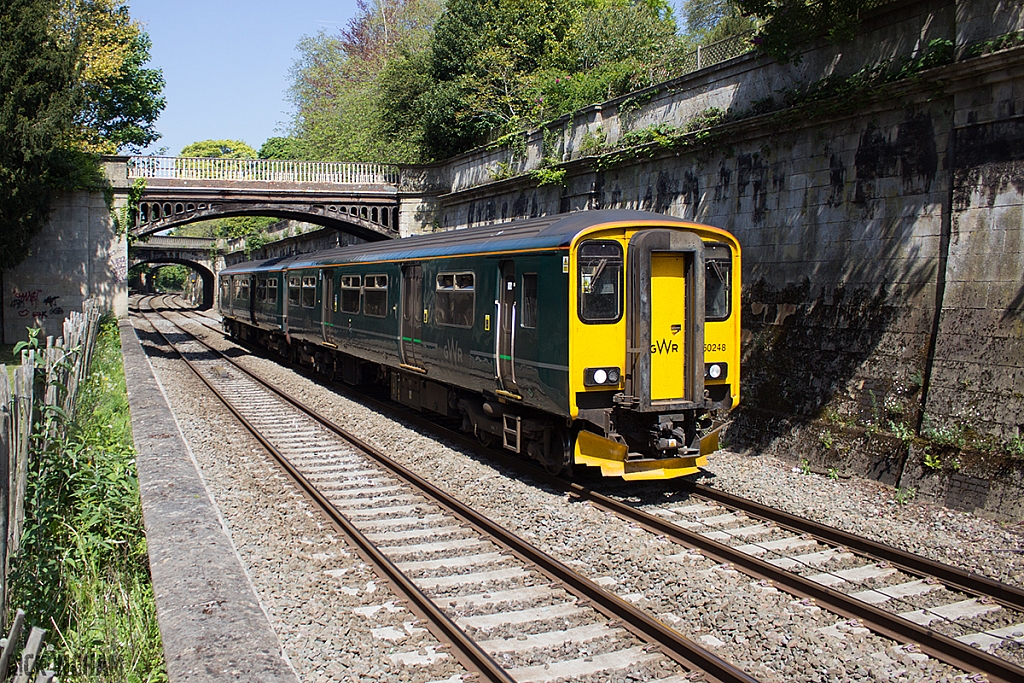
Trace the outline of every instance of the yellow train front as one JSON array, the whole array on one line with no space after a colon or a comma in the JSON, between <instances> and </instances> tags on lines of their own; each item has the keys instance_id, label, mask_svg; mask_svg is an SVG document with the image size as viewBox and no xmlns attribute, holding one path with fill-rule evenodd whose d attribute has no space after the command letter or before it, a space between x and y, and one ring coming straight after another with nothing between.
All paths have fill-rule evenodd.
<instances>
[{"instance_id":1,"label":"yellow train front","mask_svg":"<svg viewBox=\"0 0 1024 683\"><path fill-rule=\"evenodd\" d=\"M732 235L716 228L665 217L634 217L593 226L575 236L570 251L569 374L572 417L578 422L573 455L574 463L601 467L603 475L635 479L663 479L694 473L717 446L717 431L712 431L711 413L725 414L739 402L740 274L740 246Z\"/></svg>"},{"instance_id":2,"label":"yellow train front","mask_svg":"<svg viewBox=\"0 0 1024 683\"><path fill-rule=\"evenodd\" d=\"M604 475L633 479L670 478L694 473L717 443L710 417L723 415L739 402L739 301L740 247L726 231L657 214L633 211L585 211L336 249L267 261L237 264L221 271L220 308L227 330L329 376L351 383L383 382L395 400L414 409L462 419L462 427L485 442L535 459L554 472L577 465L598 466Z\"/></svg>"}]
</instances>

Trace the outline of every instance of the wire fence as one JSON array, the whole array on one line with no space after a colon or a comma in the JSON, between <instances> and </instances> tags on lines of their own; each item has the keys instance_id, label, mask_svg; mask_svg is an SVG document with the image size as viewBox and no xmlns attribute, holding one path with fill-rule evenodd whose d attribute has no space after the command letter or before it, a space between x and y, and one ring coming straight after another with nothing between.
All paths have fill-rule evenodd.
<instances>
[{"instance_id":1,"label":"wire fence","mask_svg":"<svg viewBox=\"0 0 1024 683\"><path fill-rule=\"evenodd\" d=\"M399 170L395 165L373 163L296 161L291 160L190 157L151 157L130 157L128 164L128 179L146 178L151 179L296 182L334 184L398 184Z\"/></svg>"},{"instance_id":2,"label":"wire fence","mask_svg":"<svg viewBox=\"0 0 1024 683\"><path fill-rule=\"evenodd\" d=\"M753 47L751 40L755 32L751 30L731 36L722 40L702 46L698 46L696 50L684 56L680 63L673 65L672 76L677 77L712 66L751 51Z\"/></svg>"},{"instance_id":3,"label":"wire fence","mask_svg":"<svg viewBox=\"0 0 1024 683\"><path fill-rule=\"evenodd\" d=\"M7 612L6 598L7 572L11 559L18 554L25 517L25 497L29 467L33 454L45 451L54 440L61 438L68 419L74 414L79 388L86 374L95 346L100 314L97 301L91 299L83 302L82 312L72 312L63 322L63 336L56 339L49 335L44 342L35 337L29 338L38 342L22 350L20 362L10 374L6 365L0 363L0 627Z\"/></svg>"}]
</instances>

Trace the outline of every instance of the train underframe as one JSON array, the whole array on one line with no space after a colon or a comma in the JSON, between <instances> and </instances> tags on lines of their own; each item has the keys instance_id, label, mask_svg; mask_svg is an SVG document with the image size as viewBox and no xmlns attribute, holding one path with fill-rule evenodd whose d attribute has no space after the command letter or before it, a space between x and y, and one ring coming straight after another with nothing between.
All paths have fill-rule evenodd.
<instances>
[{"instance_id":1,"label":"train underframe","mask_svg":"<svg viewBox=\"0 0 1024 683\"><path fill-rule=\"evenodd\" d=\"M576 443L581 432L586 432L584 441L591 442L595 437L615 447L621 446L622 467L609 471L602 467L606 474L621 474L620 468L700 457L701 449L700 430L709 427L712 421L694 410L677 413L641 413L622 406L583 411L577 420L536 410L519 404L442 384L412 373L394 369L310 341L291 339L277 331L255 327L225 318L224 328L231 337L257 345L327 378L355 386L382 385L388 389L392 400L413 409L461 420L461 430L475 435L484 446L502 448L533 459L553 473L567 473L580 458Z\"/></svg>"}]
</instances>

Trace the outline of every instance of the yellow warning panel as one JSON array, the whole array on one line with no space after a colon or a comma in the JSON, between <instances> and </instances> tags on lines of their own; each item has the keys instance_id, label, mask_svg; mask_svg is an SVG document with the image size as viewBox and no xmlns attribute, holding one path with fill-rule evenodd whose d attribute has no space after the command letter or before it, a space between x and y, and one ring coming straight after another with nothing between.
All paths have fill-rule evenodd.
<instances>
[{"instance_id":1,"label":"yellow warning panel","mask_svg":"<svg viewBox=\"0 0 1024 683\"><path fill-rule=\"evenodd\" d=\"M686 298L685 263L683 255L670 252L653 252L651 256L651 355L650 400L655 401L684 399L684 377L685 306Z\"/></svg>"}]
</instances>

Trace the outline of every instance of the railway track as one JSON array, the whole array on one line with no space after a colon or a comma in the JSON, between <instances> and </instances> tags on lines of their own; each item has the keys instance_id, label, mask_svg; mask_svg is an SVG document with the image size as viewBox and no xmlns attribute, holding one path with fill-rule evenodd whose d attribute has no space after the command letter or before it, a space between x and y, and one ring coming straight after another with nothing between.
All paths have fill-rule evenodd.
<instances>
[{"instance_id":1,"label":"railway track","mask_svg":"<svg viewBox=\"0 0 1024 683\"><path fill-rule=\"evenodd\" d=\"M173 323L166 315L146 316L165 341L272 455L311 500L315 501L428 625L439 641L449 644L462 665L492 681L554 681L561 678L594 676L678 683L696 679L752 683L755 679L451 497L287 395L244 370Z\"/></svg>"},{"instance_id":2,"label":"railway track","mask_svg":"<svg viewBox=\"0 0 1024 683\"><path fill-rule=\"evenodd\" d=\"M902 643L913 656L932 657L965 671L986 676L991 681L1024 681L1024 672L1019 663L991 654L1005 645L1004 653L1019 657L1013 645L1024 642L1024 591L980 576L702 486L683 481L683 501L640 507L625 500L643 490L632 484L627 492L612 484L610 495L550 475L502 452L487 452L533 477L680 544L686 550L668 558L672 561L692 561L698 553L791 593L809 607L827 609L843 618L827 630L836 637L868 629ZM444 437L478 449L479 445L460 434L444 430ZM403 411L403 417L439 430L436 424Z\"/></svg>"}]
</instances>

